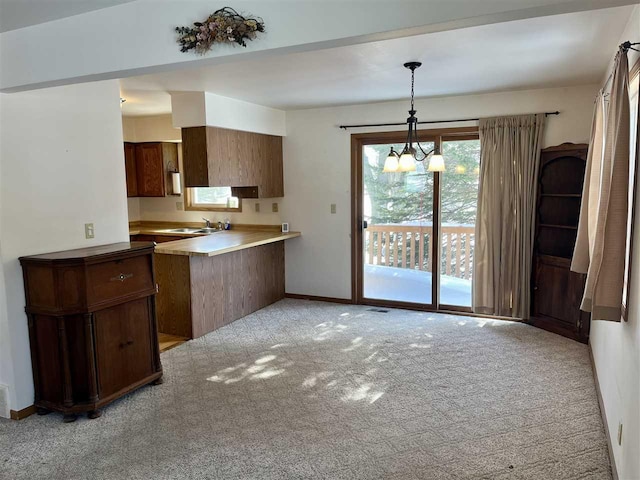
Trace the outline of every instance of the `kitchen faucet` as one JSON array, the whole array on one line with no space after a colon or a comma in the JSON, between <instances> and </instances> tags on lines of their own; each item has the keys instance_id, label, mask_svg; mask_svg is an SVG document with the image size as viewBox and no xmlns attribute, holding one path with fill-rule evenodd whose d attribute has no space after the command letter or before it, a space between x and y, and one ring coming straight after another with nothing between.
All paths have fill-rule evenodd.
<instances>
[{"instance_id":1,"label":"kitchen faucet","mask_svg":"<svg viewBox=\"0 0 640 480\"><path fill-rule=\"evenodd\" d=\"M202 220L204 220L206 225L206 228L211 228L211 221L209 219L202 217Z\"/></svg>"}]
</instances>

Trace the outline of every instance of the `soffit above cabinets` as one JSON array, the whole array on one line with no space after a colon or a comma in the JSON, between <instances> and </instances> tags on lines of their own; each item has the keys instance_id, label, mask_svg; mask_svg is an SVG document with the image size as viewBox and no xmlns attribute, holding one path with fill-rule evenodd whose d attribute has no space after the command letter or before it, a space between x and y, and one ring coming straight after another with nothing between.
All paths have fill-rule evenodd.
<instances>
[{"instance_id":1,"label":"soffit above cabinets","mask_svg":"<svg viewBox=\"0 0 640 480\"><path fill-rule=\"evenodd\" d=\"M206 126L277 136L286 136L286 120L284 111L221 96L208 92L175 92L171 94L172 121L175 128L195 127Z\"/></svg>"}]
</instances>

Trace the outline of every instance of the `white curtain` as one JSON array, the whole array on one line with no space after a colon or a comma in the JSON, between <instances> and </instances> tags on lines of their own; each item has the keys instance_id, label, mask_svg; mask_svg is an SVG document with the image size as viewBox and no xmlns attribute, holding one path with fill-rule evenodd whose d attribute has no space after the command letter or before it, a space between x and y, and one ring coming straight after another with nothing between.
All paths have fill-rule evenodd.
<instances>
[{"instance_id":1,"label":"white curtain","mask_svg":"<svg viewBox=\"0 0 640 480\"><path fill-rule=\"evenodd\" d=\"M473 312L528 319L530 310L530 290L537 180L545 114L527 115L481 119L479 126L481 149L481 166L475 239L473 285Z\"/></svg>"},{"instance_id":2,"label":"white curtain","mask_svg":"<svg viewBox=\"0 0 640 480\"><path fill-rule=\"evenodd\" d=\"M621 321L628 219L630 118L628 85L629 81L627 55L622 47L615 58L612 86L607 110L603 92L599 92L596 101L584 185L577 239L571 267L573 271L588 274L581 309L592 313L593 320Z\"/></svg>"}]
</instances>

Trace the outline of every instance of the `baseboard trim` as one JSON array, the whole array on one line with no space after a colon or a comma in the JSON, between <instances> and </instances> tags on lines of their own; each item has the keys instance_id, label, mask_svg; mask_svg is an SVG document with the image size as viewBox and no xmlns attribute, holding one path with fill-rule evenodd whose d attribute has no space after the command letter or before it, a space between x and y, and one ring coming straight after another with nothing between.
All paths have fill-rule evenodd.
<instances>
[{"instance_id":1,"label":"baseboard trim","mask_svg":"<svg viewBox=\"0 0 640 480\"><path fill-rule=\"evenodd\" d=\"M597 371L592 351L591 342L588 345L589 356L593 372L599 407L605 431L612 472L613 480L619 480L619 478L616 466L611 437L610 433L603 399L598 378Z\"/></svg>"},{"instance_id":2,"label":"baseboard trim","mask_svg":"<svg viewBox=\"0 0 640 480\"><path fill-rule=\"evenodd\" d=\"M14 420L21 420L30 416L36 413L36 407L33 405L30 406L25 408L17 411L13 410L10 410L10 418Z\"/></svg>"},{"instance_id":3,"label":"baseboard trim","mask_svg":"<svg viewBox=\"0 0 640 480\"><path fill-rule=\"evenodd\" d=\"M317 301L334 303L347 304L355 304L351 299L344 299L340 298L328 297L309 295L299 294L285 293L285 298L288 298L304 300Z\"/></svg>"},{"instance_id":4,"label":"baseboard trim","mask_svg":"<svg viewBox=\"0 0 640 480\"><path fill-rule=\"evenodd\" d=\"M285 298L297 299L315 301L334 303L377 307L418 311L470 317L526 323L527 322L520 318L507 317L474 313L466 310L443 309L425 308L416 304L396 305L389 305L388 302L371 300L363 303L358 303L352 299L348 299L332 297L327 297L303 294L285 293Z\"/></svg>"}]
</instances>

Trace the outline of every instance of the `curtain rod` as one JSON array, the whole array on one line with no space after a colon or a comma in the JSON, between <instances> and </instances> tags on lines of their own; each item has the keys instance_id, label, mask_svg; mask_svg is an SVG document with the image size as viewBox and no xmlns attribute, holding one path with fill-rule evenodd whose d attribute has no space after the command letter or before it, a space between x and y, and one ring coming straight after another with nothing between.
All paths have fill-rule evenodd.
<instances>
[{"instance_id":1,"label":"curtain rod","mask_svg":"<svg viewBox=\"0 0 640 480\"><path fill-rule=\"evenodd\" d=\"M631 43L630 41L626 41L619 45L619 50L627 51L630 49L635 51L640 52L640 50L633 48L633 46L640 45L640 42ZM613 71L612 71L607 78L602 86L602 90L604 90L613 76Z\"/></svg>"},{"instance_id":2,"label":"curtain rod","mask_svg":"<svg viewBox=\"0 0 640 480\"><path fill-rule=\"evenodd\" d=\"M340 125L339 128L345 130L351 128L373 127L394 126L404 126L408 124L405 122L399 122L397 123L390 123L370 124L348 125ZM468 118L466 119L443 120L435 121L418 121L417 124L429 124L450 123L472 121L477 121L481 119L477 118ZM558 110L553 112L545 112L545 116L554 115L559 115L560 113Z\"/></svg>"}]
</instances>

